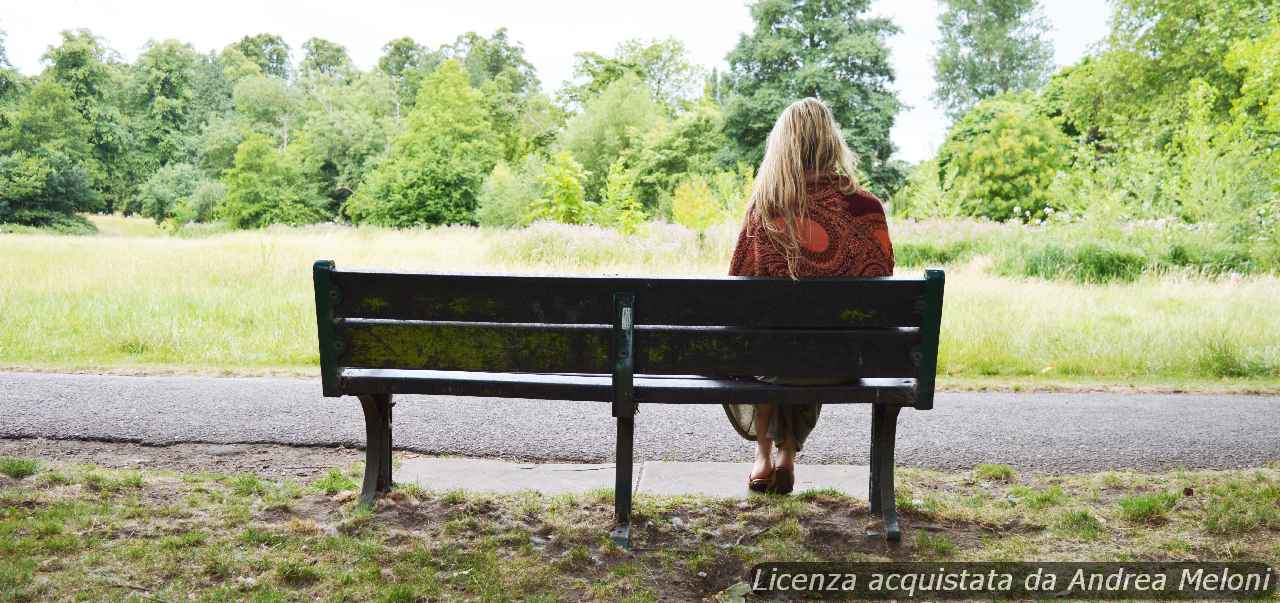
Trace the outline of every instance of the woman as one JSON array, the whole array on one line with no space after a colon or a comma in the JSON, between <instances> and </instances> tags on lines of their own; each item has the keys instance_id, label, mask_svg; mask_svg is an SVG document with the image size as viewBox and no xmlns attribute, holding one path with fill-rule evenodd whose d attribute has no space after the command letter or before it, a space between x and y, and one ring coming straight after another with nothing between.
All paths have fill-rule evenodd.
<instances>
[{"instance_id":1,"label":"woman","mask_svg":"<svg viewBox=\"0 0 1280 603\"><path fill-rule=\"evenodd\" d=\"M892 275L894 261L882 204L875 196L859 187L855 180L855 157L844 141L830 109L818 99L808 98L792 104L782 112L769 135L766 152L754 184L745 224L740 232L729 273L738 276L784 277L863 277ZM729 419L740 435L757 443L756 458L747 482L751 490L787 494L793 489L795 457L819 417L821 404L724 404ZM781 377L758 377L776 384L813 385L834 381Z\"/></svg>"}]
</instances>

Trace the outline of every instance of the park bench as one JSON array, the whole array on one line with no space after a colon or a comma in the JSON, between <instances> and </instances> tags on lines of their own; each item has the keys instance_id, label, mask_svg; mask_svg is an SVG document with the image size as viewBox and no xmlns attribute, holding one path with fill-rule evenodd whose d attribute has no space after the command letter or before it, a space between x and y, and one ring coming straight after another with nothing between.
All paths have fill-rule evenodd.
<instances>
[{"instance_id":1,"label":"park bench","mask_svg":"<svg viewBox=\"0 0 1280 603\"><path fill-rule=\"evenodd\" d=\"M354 395L361 401L367 430L366 466L360 501L366 505L391 488L391 418L394 393L610 402L617 422L614 541L629 547L635 413L640 403L696 404L777 402L869 403L872 407L869 499L871 512L882 514L886 539L900 540L894 493L894 448L897 417L901 408L932 408L944 282L942 270L927 270L924 276L849 279L695 278L648 278L435 274L336 269L332 261L318 261L313 270L323 395L332 397ZM846 385L798 386L769 384L744 376L851 377Z\"/></svg>"}]
</instances>

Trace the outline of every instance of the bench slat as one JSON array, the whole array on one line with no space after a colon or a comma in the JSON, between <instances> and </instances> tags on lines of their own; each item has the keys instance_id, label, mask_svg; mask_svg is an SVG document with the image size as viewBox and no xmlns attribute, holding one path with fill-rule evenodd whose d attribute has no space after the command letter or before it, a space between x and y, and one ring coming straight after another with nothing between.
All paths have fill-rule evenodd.
<instances>
[{"instance_id":1,"label":"bench slat","mask_svg":"<svg viewBox=\"0 0 1280 603\"><path fill-rule=\"evenodd\" d=\"M342 270L332 272L331 279L340 296L334 307L335 316L411 320L586 324L611 324L614 293L633 293L636 297L636 324L711 325L769 327L881 327L920 326L922 319L924 280L916 276L856 279L807 279L803 280L726 277L668 278L580 277L387 273Z\"/></svg>"},{"instance_id":2,"label":"bench slat","mask_svg":"<svg viewBox=\"0 0 1280 603\"><path fill-rule=\"evenodd\" d=\"M346 368L340 372L344 390L353 394L385 393L592 401L612 401L611 376L607 374L549 374ZM862 379L851 384L824 386L779 386L748 379L718 379L687 375L669 376L637 375L634 382L636 401L651 403L711 403L728 402L751 403L764 402L805 403L809 402L908 405L914 400L915 379Z\"/></svg>"},{"instance_id":3,"label":"bench slat","mask_svg":"<svg viewBox=\"0 0 1280 603\"><path fill-rule=\"evenodd\" d=\"M915 377L918 367L919 329L764 329L722 327L639 326L635 332L635 372L651 374L750 375L787 375L799 377ZM571 325L403 321L379 319L340 319L335 328L344 345L337 362L344 367L493 372L568 373L611 373L611 327L607 325Z\"/></svg>"}]
</instances>

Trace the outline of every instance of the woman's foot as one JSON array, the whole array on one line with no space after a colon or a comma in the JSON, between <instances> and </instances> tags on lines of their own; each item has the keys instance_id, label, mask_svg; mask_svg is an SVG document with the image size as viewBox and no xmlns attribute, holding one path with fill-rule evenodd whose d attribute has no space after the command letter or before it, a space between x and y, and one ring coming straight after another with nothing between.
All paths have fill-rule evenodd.
<instances>
[{"instance_id":1,"label":"woman's foot","mask_svg":"<svg viewBox=\"0 0 1280 603\"><path fill-rule=\"evenodd\" d=\"M767 491L772 483L775 468L771 456L768 451L772 448L772 442L762 442L758 447L754 464L748 478L748 486L751 491L762 492Z\"/></svg>"},{"instance_id":2,"label":"woman's foot","mask_svg":"<svg viewBox=\"0 0 1280 603\"><path fill-rule=\"evenodd\" d=\"M793 447L780 443L778 447L779 457L773 464L773 479L768 491L777 494L790 494L794 488L795 474L795 451Z\"/></svg>"}]
</instances>

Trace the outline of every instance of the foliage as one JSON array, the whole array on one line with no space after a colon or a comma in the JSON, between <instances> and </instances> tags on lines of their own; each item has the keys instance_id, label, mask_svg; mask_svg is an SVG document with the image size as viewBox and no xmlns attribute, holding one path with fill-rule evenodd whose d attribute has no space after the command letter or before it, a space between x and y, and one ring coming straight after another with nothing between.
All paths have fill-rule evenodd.
<instances>
[{"instance_id":1,"label":"foliage","mask_svg":"<svg viewBox=\"0 0 1280 603\"><path fill-rule=\"evenodd\" d=\"M568 224L582 224L590 222L595 212L595 205L587 200L585 191L582 183L587 174L581 165L565 150L554 156L546 166L541 179L543 194L529 206L526 222L548 220Z\"/></svg>"},{"instance_id":2,"label":"foliage","mask_svg":"<svg viewBox=\"0 0 1280 603\"><path fill-rule=\"evenodd\" d=\"M1049 119L1037 113L1023 97L1003 96L981 102L953 128L939 153L938 164L940 182L950 180L949 193L955 195L961 211L966 215L1000 220L1017 219L1042 220L1050 209L1050 199L1047 190L1056 175L1067 163L1069 142Z\"/></svg>"},{"instance_id":3,"label":"foliage","mask_svg":"<svg viewBox=\"0 0 1280 603\"><path fill-rule=\"evenodd\" d=\"M979 101L1006 93L1037 89L1045 83L1052 69L1053 51L1051 42L1045 39L1049 26L1039 6L1039 0L943 0L944 11L939 15L938 24L941 37L933 60L936 84L934 98L942 105L953 122L959 120Z\"/></svg>"},{"instance_id":4,"label":"foliage","mask_svg":"<svg viewBox=\"0 0 1280 603\"><path fill-rule=\"evenodd\" d=\"M900 30L887 19L867 16L871 0L759 0L750 5L755 31L742 37L729 56L729 93L725 107L725 132L734 145L736 159L757 166L763 157L767 135L780 112L789 104L804 97L822 98L831 108L851 149L861 158L860 166L872 191L886 199L901 186L903 175L890 160L893 149L889 133L901 105L891 87L895 77L885 39Z\"/></svg>"},{"instance_id":5,"label":"foliage","mask_svg":"<svg viewBox=\"0 0 1280 603\"><path fill-rule=\"evenodd\" d=\"M480 193L476 215L477 223L483 226L512 227L524 225L534 203L544 195L541 178L546 168L544 159L537 155L529 155L523 164L514 168L504 162L499 162L485 181Z\"/></svg>"},{"instance_id":6,"label":"foliage","mask_svg":"<svg viewBox=\"0 0 1280 603\"><path fill-rule=\"evenodd\" d=\"M204 181L204 176L199 169L189 164L170 164L157 171L140 187L137 199L135 212L152 219L158 224L175 218L179 207L188 207L192 205L191 199Z\"/></svg>"},{"instance_id":7,"label":"foliage","mask_svg":"<svg viewBox=\"0 0 1280 603\"><path fill-rule=\"evenodd\" d=\"M273 224L295 225L313 223L326 219L321 200L311 196L304 185L300 169L264 135L254 133L248 136L238 147L233 168L227 171L224 178L227 188L222 204L217 207L216 214L238 228L258 228Z\"/></svg>"},{"instance_id":8,"label":"foliage","mask_svg":"<svg viewBox=\"0 0 1280 603\"><path fill-rule=\"evenodd\" d=\"M394 142L387 158L375 168L344 208L353 221L388 226L410 226L420 224L472 223L481 186L499 158L500 145L478 92L470 86L461 64L452 60L445 62L424 82L405 131Z\"/></svg>"},{"instance_id":9,"label":"foliage","mask_svg":"<svg viewBox=\"0 0 1280 603\"><path fill-rule=\"evenodd\" d=\"M619 158L610 166L602 203L595 222L602 225L615 228L624 234L635 234L647 216L636 195L636 174L625 167L623 159Z\"/></svg>"},{"instance_id":10,"label":"foliage","mask_svg":"<svg viewBox=\"0 0 1280 603\"><path fill-rule=\"evenodd\" d=\"M598 199L603 191L609 168L619 157L638 148L645 135L665 122L661 110L639 78L631 74L626 74L610 85L597 97L587 102L584 111L569 120L558 144L559 150L568 151L586 171L584 186L588 198Z\"/></svg>"},{"instance_id":11,"label":"foliage","mask_svg":"<svg viewBox=\"0 0 1280 603\"><path fill-rule=\"evenodd\" d=\"M683 225L700 234L704 233L708 228L722 220L725 216L724 208L715 197L705 178L695 177L680 184L676 189L673 196L673 217L676 223Z\"/></svg>"},{"instance_id":12,"label":"foliage","mask_svg":"<svg viewBox=\"0 0 1280 603\"><path fill-rule=\"evenodd\" d=\"M92 187L89 176L74 160L57 151L45 151L32 154L20 150L15 152L0 154L0 223L12 223L31 226L63 226L83 222L75 217L75 212L96 210L100 203L100 197Z\"/></svg>"},{"instance_id":13,"label":"foliage","mask_svg":"<svg viewBox=\"0 0 1280 603\"><path fill-rule=\"evenodd\" d=\"M701 102L682 113L675 120L651 131L628 161L635 176L635 187L638 200L647 208L656 208L664 195L670 195L680 180L688 174L706 175L715 172L720 166L729 142L723 131L723 117L718 107L708 102Z\"/></svg>"},{"instance_id":14,"label":"foliage","mask_svg":"<svg viewBox=\"0 0 1280 603\"><path fill-rule=\"evenodd\" d=\"M285 80L290 77L292 70L290 62L290 48L280 35L264 33L251 36L246 36L230 46L259 68L261 74L270 77Z\"/></svg>"},{"instance_id":15,"label":"foliage","mask_svg":"<svg viewBox=\"0 0 1280 603\"><path fill-rule=\"evenodd\" d=\"M345 47L339 44L317 37L312 37L303 44L304 57L300 67L300 71L303 77L311 77L320 76L334 78L345 78L352 69L352 63Z\"/></svg>"},{"instance_id":16,"label":"foliage","mask_svg":"<svg viewBox=\"0 0 1280 603\"><path fill-rule=\"evenodd\" d=\"M618 46L613 57L608 57L592 52L580 52L575 55L574 75L581 83L564 85L559 94L561 102L571 107L582 107L628 73L633 74L646 84L652 97L673 113L692 97L696 84L701 80L701 70L690 62L687 49L683 42L674 38L646 41L636 39L627 40Z\"/></svg>"}]
</instances>

